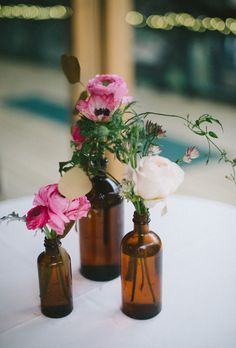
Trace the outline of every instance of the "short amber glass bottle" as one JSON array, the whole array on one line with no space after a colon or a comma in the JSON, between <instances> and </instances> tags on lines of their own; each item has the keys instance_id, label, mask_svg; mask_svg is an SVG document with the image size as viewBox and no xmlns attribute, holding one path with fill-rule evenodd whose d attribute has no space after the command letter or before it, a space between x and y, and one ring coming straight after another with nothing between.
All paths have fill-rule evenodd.
<instances>
[{"instance_id":1,"label":"short amber glass bottle","mask_svg":"<svg viewBox=\"0 0 236 348\"><path fill-rule=\"evenodd\" d=\"M80 250L81 266L80 271L83 276L89 279L97 281L105 281L113 279L120 275L120 245L123 234L124 224L124 211L123 200L119 193L119 185L113 180L107 176L104 172L101 172L92 179L92 190L86 195L92 205L87 217L79 220Z\"/></svg>"},{"instance_id":2,"label":"short amber glass bottle","mask_svg":"<svg viewBox=\"0 0 236 348\"><path fill-rule=\"evenodd\" d=\"M147 319L156 316L161 310L161 284L162 262L162 244L160 238L153 232L149 230L149 215L145 214L142 215L135 212L133 218L134 226L134 230L125 235L122 241L121 248L121 271L122 293L122 311L129 317L137 319Z\"/></svg>"},{"instance_id":3,"label":"short amber glass bottle","mask_svg":"<svg viewBox=\"0 0 236 348\"><path fill-rule=\"evenodd\" d=\"M69 314L73 310L72 291L72 285L71 262L70 257L66 250L60 246L61 242L57 239L49 239L45 238L44 243L45 247L45 251L38 256L38 268L39 282L41 305L41 310L44 315L49 317L56 318L63 317Z\"/></svg>"}]
</instances>

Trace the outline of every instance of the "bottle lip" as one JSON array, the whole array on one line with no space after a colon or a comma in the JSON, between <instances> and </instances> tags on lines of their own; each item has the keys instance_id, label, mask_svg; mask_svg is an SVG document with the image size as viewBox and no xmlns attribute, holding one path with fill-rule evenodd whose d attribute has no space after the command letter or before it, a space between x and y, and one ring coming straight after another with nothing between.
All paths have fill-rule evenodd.
<instances>
[{"instance_id":1,"label":"bottle lip","mask_svg":"<svg viewBox=\"0 0 236 348\"><path fill-rule=\"evenodd\" d=\"M134 223L143 224L148 224L150 221L150 215L149 213L139 214L136 210L133 215L133 221Z\"/></svg>"},{"instance_id":2,"label":"bottle lip","mask_svg":"<svg viewBox=\"0 0 236 348\"><path fill-rule=\"evenodd\" d=\"M61 245L61 242L59 238L57 237L53 239L50 239L46 237L44 239L44 246L47 247L52 248L56 248Z\"/></svg>"}]
</instances>

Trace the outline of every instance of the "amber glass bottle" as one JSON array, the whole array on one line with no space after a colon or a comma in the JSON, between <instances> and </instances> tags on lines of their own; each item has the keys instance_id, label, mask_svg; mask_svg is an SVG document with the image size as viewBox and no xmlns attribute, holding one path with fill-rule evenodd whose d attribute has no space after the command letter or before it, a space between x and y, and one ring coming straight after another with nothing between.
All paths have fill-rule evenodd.
<instances>
[{"instance_id":1,"label":"amber glass bottle","mask_svg":"<svg viewBox=\"0 0 236 348\"><path fill-rule=\"evenodd\" d=\"M61 243L58 239L47 239L46 237L44 243L45 247L45 251L38 256L38 266L39 282L41 305L41 310L44 315L49 317L56 318L63 317L69 314L73 310L72 293L72 283L71 264L70 257L64 248L60 247Z\"/></svg>"},{"instance_id":2,"label":"amber glass bottle","mask_svg":"<svg viewBox=\"0 0 236 348\"><path fill-rule=\"evenodd\" d=\"M119 194L119 185L113 180L107 176L104 172L101 172L92 179L92 190L86 195L92 205L87 217L79 220L80 250L81 266L80 271L83 276L89 279L97 281L105 281L113 279L119 276L120 272L120 245L123 234L124 214L123 200Z\"/></svg>"},{"instance_id":3,"label":"amber glass bottle","mask_svg":"<svg viewBox=\"0 0 236 348\"><path fill-rule=\"evenodd\" d=\"M161 310L161 279L162 257L162 244L160 238L153 232L149 230L149 215L146 214L140 215L135 212L133 218L134 226L134 230L125 235L122 241L121 248L121 271L122 293L122 311L128 316L137 319L146 319L156 316Z\"/></svg>"}]
</instances>

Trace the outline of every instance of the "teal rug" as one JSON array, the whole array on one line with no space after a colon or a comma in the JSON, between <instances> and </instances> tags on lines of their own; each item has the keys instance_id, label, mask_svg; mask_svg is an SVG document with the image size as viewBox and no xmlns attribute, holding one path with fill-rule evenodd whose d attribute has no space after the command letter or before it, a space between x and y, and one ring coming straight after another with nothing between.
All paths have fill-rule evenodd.
<instances>
[{"instance_id":1,"label":"teal rug","mask_svg":"<svg viewBox=\"0 0 236 348\"><path fill-rule=\"evenodd\" d=\"M8 98L3 102L7 107L16 109L20 110L24 112L33 114L36 116L45 118L62 123L68 123L70 119L69 109L63 104L56 103L38 96L29 96L25 97Z\"/></svg>"}]
</instances>

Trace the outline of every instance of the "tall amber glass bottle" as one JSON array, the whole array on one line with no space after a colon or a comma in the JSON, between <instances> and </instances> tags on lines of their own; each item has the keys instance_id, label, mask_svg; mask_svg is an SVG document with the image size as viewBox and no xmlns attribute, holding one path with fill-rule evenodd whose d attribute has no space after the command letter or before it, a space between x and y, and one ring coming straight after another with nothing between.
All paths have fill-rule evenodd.
<instances>
[{"instance_id":1,"label":"tall amber glass bottle","mask_svg":"<svg viewBox=\"0 0 236 348\"><path fill-rule=\"evenodd\" d=\"M81 266L80 271L83 276L89 279L97 281L105 281L113 279L119 276L120 272L120 245L123 234L124 214L123 200L119 194L119 185L113 180L107 176L102 170L99 174L92 179L92 190L86 195L91 204L91 208L87 217L79 220L80 250Z\"/></svg>"},{"instance_id":2,"label":"tall amber glass bottle","mask_svg":"<svg viewBox=\"0 0 236 348\"><path fill-rule=\"evenodd\" d=\"M72 293L72 283L71 264L70 257L66 250L60 246L61 242L57 239L48 239L46 237L44 243L45 247L45 251L40 254L38 258L38 268L39 282L41 305L41 310L44 315L49 317L56 318L63 317L69 314L73 310Z\"/></svg>"},{"instance_id":3,"label":"tall amber glass bottle","mask_svg":"<svg viewBox=\"0 0 236 348\"><path fill-rule=\"evenodd\" d=\"M149 230L149 215L146 214L140 215L135 212L133 218L134 226L134 230L125 235L122 241L121 248L121 271L122 293L122 311L129 317L137 319L147 319L156 316L161 310L161 281L162 259L162 244L160 238L153 232Z\"/></svg>"}]
</instances>

